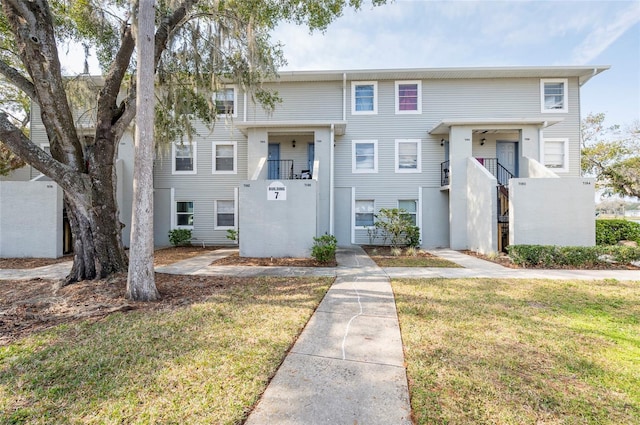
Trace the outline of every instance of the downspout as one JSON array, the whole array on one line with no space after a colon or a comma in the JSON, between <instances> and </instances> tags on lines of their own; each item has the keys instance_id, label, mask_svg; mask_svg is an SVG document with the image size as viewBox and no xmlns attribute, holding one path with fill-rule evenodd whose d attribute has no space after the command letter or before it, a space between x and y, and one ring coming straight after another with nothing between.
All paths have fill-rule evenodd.
<instances>
[{"instance_id":1,"label":"downspout","mask_svg":"<svg viewBox=\"0 0 640 425\"><path fill-rule=\"evenodd\" d=\"M346 73L343 73L343 111L342 120L345 121L346 121L346 99L347 95L346 86Z\"/></svg>"},{"instance_id":2,"label":"downspout","mask_svg":"<svg viewBox=\"0 0 640 425\"><path fill-rule=\"evenodd\" d=\"M247 104L247 93L245 89L244 94L244 98L243 117L243 121L246 122L247 120L248 105Z\"/></svg>"},{"instance_id":3,"label":"downspout","mask_svg":"<svg viewBox=\"0 0 640 425\"><path fill-rule=\"evenodd\" d=\"M330 223L329 233L334 236L334 204L335 200L334 185L334 154L335 132L334 124L331 124L330 135L330 189L329 205L330 211L329 217Z\"/></svg>"}]
</instances>

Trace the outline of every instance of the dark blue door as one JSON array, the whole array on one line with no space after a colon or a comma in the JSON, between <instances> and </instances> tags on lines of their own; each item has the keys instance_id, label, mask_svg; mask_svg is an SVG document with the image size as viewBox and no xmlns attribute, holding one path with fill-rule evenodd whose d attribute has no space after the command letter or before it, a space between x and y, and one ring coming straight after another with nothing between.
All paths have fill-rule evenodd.
<instances>
[{"instance_id":1,"label":"dark blue door","mask_svg":"<svg viewBox=\"0 0 640 425\"><path fill-rule=\"evenodd\" d=\"M268 144L268 179L273 180L279 179L280 173L280 144Z\"/></svg>"},{"instance_id":2,"label":"dark blue door","mask_svg":"<svg viewBox=\"0 0 640 425\"><path fill-rule=\"evenodd\" d=\"M308 168L312 174L313 171L313 165L314 161L315 147L314 143L309 143L308 146Z\"/></svg>"}]
</instances>

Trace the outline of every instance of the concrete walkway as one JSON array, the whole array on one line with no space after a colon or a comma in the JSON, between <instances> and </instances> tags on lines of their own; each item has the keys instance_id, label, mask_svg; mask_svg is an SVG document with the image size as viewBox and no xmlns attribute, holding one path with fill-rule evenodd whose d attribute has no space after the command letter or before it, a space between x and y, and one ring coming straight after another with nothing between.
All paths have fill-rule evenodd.
<instances>
[{"instance_id":1,"label":"concrete walkway","mask_svg":"<svg viewBox=\"0 0 640 425\"><path fill-rule=\"evenodd\" d=\"M388 276L358 246L337 251L337 278L272 380L259 403L247 420L246 425L281 424L411 424L411 413L402 345L394 299Z\"/></svg>"}]
</instances>

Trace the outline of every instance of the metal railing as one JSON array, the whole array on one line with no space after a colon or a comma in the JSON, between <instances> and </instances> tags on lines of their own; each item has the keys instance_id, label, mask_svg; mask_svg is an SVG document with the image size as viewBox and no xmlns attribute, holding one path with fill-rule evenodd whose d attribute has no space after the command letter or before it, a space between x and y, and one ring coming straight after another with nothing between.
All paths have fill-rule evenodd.
<instances>
[{"instance_id":1,"label":"metal railing","mask_svg":"<svg viewBox=\"0 0 640 425\"><path fill-rule=\"evenodd\" d=\"M267 160L268 168L268 180L286 180L294 178L293 171L293 160Z\"/></svg>"},{"instance_id":2,"label":"metal railing","mask_svg":"<svg viewBox=\"0 0 640 425\"><path fill-rule=\"evenodd\" d=\"M449 178L450 170L449 165L450 167L450 161L448 160L441 163L441 186L445 186L449 185Z\"/></svg>"},{"instance_id":3,"label":"metal railing","mask_svg":"<svg viewBox=\"0 0 640 425\"><path fill-rule=\"evenodd\" d=\"M499 185L507 186L509 179L515 177L511 172L498 162L498 158L476 158L476 160L488 170L497 180Z\"/></svg>"}]
</instances>

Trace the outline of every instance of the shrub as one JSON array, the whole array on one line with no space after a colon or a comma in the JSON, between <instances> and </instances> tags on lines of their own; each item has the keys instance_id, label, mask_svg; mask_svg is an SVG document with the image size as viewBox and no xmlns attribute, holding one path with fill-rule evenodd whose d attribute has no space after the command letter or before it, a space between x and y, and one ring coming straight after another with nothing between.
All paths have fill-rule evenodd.
<instances>
[{"instance_id":1,"label":"shrub","mask_svg":"<svg viewBox=\"0 0 640 425\"><path fill-rule=\"evenodd\" d=\"M629 240L638 242L640 245L640 224L632 221L619 219L613 219L609 220L596 220L596 245L614 245L623 240Z\"/></svg>"},{"instance_id":2,"label":"shrub","mask_svg":"<svg viewBox=\"0 0 640 425\"><path fill-rule=\"evenodd\" d=\"M396 247L392 247L391 250L391 255L397 257L401 256L402 255L402 251L400 248Z\"/></svg>"},{"instance_id":3,"label":"shrub","mask_svg":"<svg viewBox=\"0 0 640 425\"><path fill-rule=\"evenodd\" d=\"M335 254L337 246L337 239L332 235L325 234L325 235L318 237L314 237L314 242L311 255L317 261L322 263L326 263L335 259Z\"/></svg>"},{"instance_id":4,"label":"shrub","mask_svg":"<svg viewBox=\"0 0 640 425\"><path fill-rule=\"evenodd\" d=\"M228 229L226 232L226 238L235 242L238 243L239 239L239 230L233 229Z\"/></svg>"},{"instance_id":5,"label":"shrub","mask_svg":"<svg viewBox=\"0 0 640 425\"><path fill-rule=\"evenodd\" d=\"M381 208L378 214L375 215L376 220L374 224L375 228L379 229L382 234L385 244L388 237L392 247L396 247L404 245L418 247L420 242L420 235L419 228L412 223L411 219L405 210L396 208L391 209Z\"/></svg>"},{"instance_id":6,"label":"shrub","mask_svg":"<svg viewBox=\"0 0 640 425\"><path fill-rule=\"evenodd\" d=\"M189 229L173 229L168 232L169 239L170 243L174 246L186 246L191 245L192 231Z\"/></svg>"},{"instance_id":7,"label":"shrub","mask_svg":"<svg viewBox=\"0 0 640 425\"><path fill-rule=\"evenodd\" d=\"M588 268L608 263L602 256L608 256L614 261L619 263L628 264L634 261L640 261L640 248L611 245L606 246L584 247L568 247L533 245L511 245L507 248L509 256L515 264L524 267L541 267L550 268L567 266L579 268Z\"/></svg>"},{"instance_id":8,"label":"shrub","mask_svg":"<svg viewBox=\"0 0 640 425\"><path fill-rule=\"evenodd\" d=\"M405 250L405 254L408 256L416 257L418 255L419 251L419 249L415 247L411 246L410 246Z\"/></svg>"}]
</instances>

